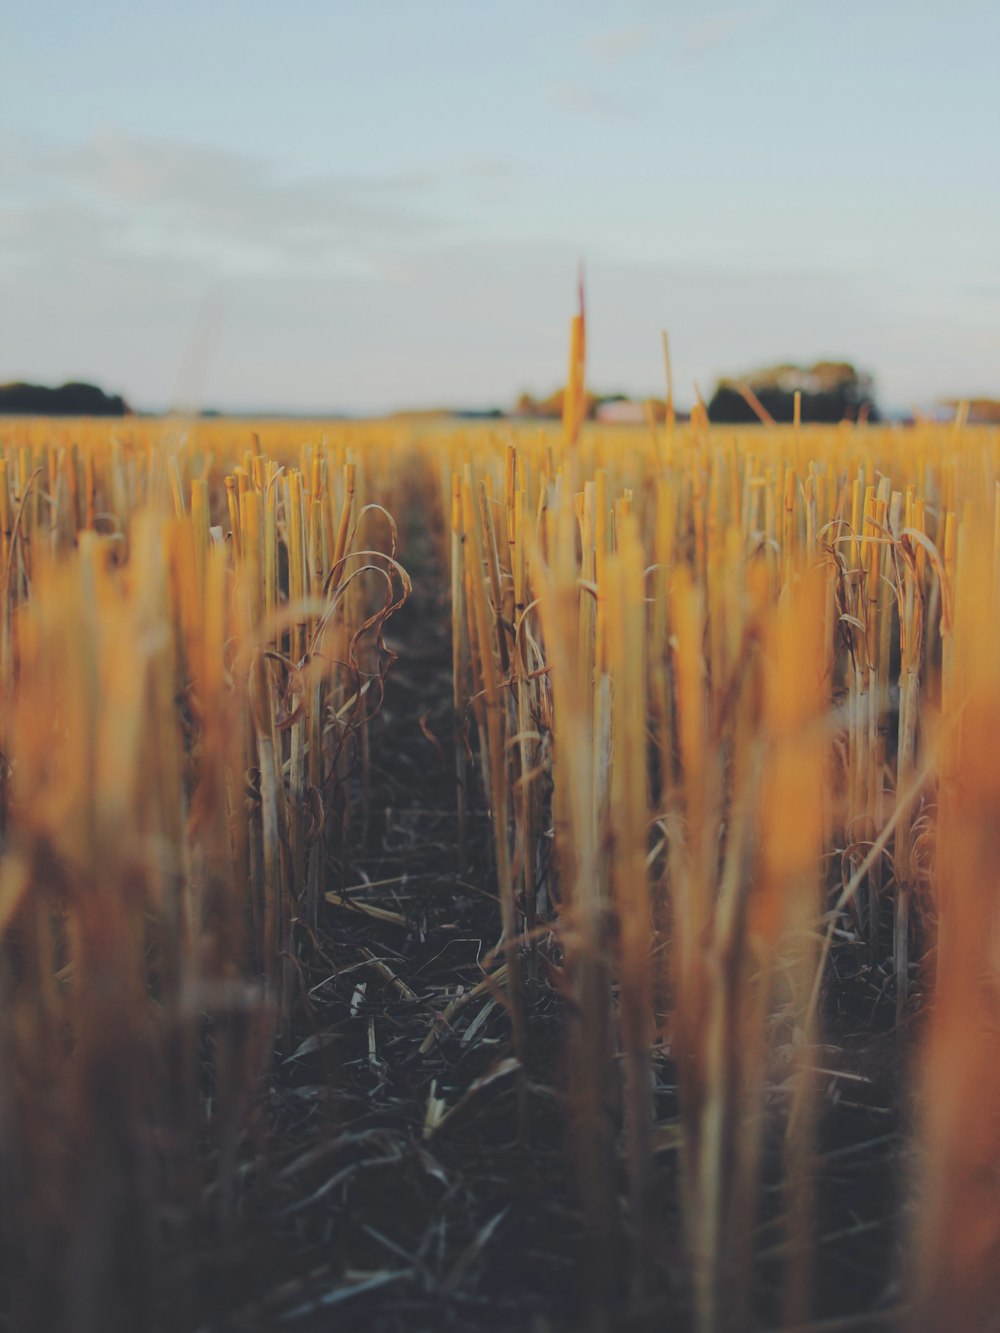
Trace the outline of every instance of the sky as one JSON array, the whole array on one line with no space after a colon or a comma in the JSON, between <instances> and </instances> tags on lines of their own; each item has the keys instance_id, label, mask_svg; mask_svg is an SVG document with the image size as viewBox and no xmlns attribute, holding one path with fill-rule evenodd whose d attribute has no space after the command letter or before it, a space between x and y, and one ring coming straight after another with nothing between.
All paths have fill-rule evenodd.
<instances>
[{"instance_id":1,"label":"sky","mask_svg":"<svg viewBox=\"0 0 1000 1333\"><path fill-rule=\"evenodd\" d=\"M508 406L522 390L545 394L564 380L578 261L586 267L590 386L604 392L663 393L659 330L669 330L678 401L709 394L717 378L783 360L848 359L874 375L881 403L900 409L950 396L1000 393L1000 7L995 0L614 0L267 0L174 0L156 5L126 0L9 0L0 50L0 381L89 379L145 408L375 412L415 405Z\"/></svg>"}]
</instances>

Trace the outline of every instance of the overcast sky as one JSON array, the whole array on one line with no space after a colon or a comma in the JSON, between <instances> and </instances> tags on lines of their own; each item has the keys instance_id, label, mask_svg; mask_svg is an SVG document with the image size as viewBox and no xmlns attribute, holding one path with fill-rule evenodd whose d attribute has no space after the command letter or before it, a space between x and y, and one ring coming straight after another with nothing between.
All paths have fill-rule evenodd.
<instances>
[{"instance_id":1,"label":"overcast sky","mask_svg":"<svg viewBox=\"0 0 1000 1333\"><path fill-rule=\"evenodd\" d=\"M88 378L143 405L366 411L427 404L508 405L522 388L546 393L563 379L578 257L586 263L592 386L660 393L659 329L671 334L679 399L690 401L692 380L707 394L716 377L780 359L850 358L875 374L883 403L901 407L947 395L1000 392L1000 5L994 0L657 0L266 0L160 0L12 0L0 44L0 380Z\"/></svg>"}]
</instances>

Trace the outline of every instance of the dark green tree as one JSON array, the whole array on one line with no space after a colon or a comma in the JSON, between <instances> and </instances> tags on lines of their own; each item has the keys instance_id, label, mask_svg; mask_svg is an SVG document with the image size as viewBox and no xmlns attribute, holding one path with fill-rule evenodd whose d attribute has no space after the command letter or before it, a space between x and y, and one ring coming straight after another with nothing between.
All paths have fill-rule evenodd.
<instances>
[{"instance_id":1,"label":"dark green tree","mask_svg":"<svg viewBox=\"0 0 1000 1333\"><path fill-rule=\"evenodd\" d=\"M713 423L750 424L761 419L753 401L755 397L760 408L777 423L793 421L795 391L801 391L801 417L804 422L836 423L845 420L878 420L872 376L857 371L851 363L844 361L821 361L805 367L787 363L756 371L741 378L726 378L720 380L708 405L709 418Z\"/></svg>"},{"instance_id":2,"label":"dark green tree","mask_svg":"<svg viewBox=\"0 0 1000 1333\"><path fill-rule=\"evenodd\" d=\"M22 382L15 382L0 385L0 413L23 415L84 416L122 416L131 410L121 395L109 395L95 385L81 382L68 382L56 388Z\"/></svg>"}]
</instances>

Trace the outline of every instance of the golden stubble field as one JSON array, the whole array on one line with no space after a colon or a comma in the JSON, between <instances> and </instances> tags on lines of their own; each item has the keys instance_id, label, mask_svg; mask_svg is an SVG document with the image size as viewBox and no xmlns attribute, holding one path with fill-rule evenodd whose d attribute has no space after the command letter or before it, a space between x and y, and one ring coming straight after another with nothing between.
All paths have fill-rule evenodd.
<instances>
[{"instance_id":1,"label":"golden stubble field","mask_svg":"<svg viewBox=\"0 0 1000 1333\"><path fill-rule=\"evenodd\" d=\"M569 407L564 425L10 420L0 424L0 688L0 1294L8 1327L314 1327L335 1316L368 1328L471 1327L581 1327L804 1328L820 1317L869 1320L822 1327L986 1330L1000 1294L1000 1094L996 928L1000 803L1000 432L962 425L711 428L705 419L618 429L582 425ZM360 1165L376 1160L483 1201L472 1229L423 1228L421 1189L370 1190ZM479 946L453 976L427 960L469 926ZM546 1223L545 1266L530 1221L565 1175L565 1197ZM410 810L412 862L392 839L393 806ZM302 1085L325 1113L286 1113ZM432 906L413 885L440 874ZM228 1316L205 1297L222 1282ZM529 1194L504 1197L505 1173Z\"/></svg>"}]
</instances>

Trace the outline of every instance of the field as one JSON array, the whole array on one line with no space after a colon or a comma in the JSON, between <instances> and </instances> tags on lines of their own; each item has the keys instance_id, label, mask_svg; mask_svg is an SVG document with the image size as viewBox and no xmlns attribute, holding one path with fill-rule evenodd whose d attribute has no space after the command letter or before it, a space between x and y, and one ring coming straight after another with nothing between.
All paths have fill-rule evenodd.
<instances>
[{"instance_id":1,"label":"field","mask_svg":"<svg viewBox=\"0 0 1000 1333\"><path fill-rule=\"evenodd\" d=\"M991 1329L1000 1307L1000 1048L996 890L1000 848L1000 431L965 425L712 428L697 408L691 422L605 429L580 422L572 389L561 425L12 419L0 425L0 687L0 1318L11 1329L608 1329Z\"/></svg>"}]
</instances>

